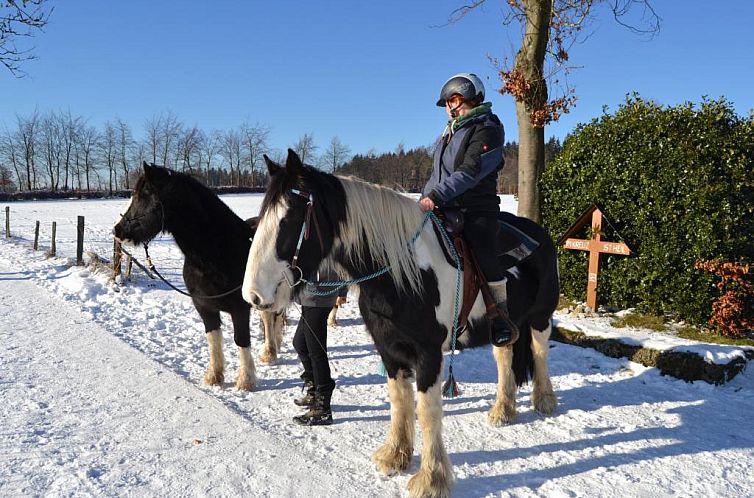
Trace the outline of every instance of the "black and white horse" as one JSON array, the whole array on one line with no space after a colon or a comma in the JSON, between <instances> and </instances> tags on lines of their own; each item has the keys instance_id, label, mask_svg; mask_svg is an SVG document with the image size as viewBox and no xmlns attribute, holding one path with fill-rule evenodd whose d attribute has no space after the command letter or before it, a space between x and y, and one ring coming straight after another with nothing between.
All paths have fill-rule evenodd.
<instances>
[{"instance_id":1,"label":"black and white horse","mask_svg":"<svg viewBox=\"0 0 754 498\"><path fill-rule=\"evenodd\" d=\"M284 168L265 157L271 177L260 214L258 233L252 244L243 285L243 297L260 310L282 311L291 298L290 285L312 276L321 265L329 265L352 277L366 276L389 265L392 271L360 284L359 308L387 371L392 423L385 443L372 457L381 472L390 474L407 469L414 451L415 413L418 417L423 437L420 469L407 484L411 496L448 496L453 480L452 468L441 438L443 354L450 347L456 288L456 269L448 263L430 221L421 229L424 216L415 201L392 190L351 178L337 177L303 165L297 155L290 149ZM547 366L551 320L559 295L556 254L550 237L535 224L513 216L520 222L520 228L541 243L538 250L509 274L508 287L510 315L520 328L521 337L512 347L492 348L498 369L497 399L489 414L489 421L496 426L514 421L516 388L533 376L532 403L538 411L549 415L558 403L552 389ZM458 348L489 345L489 335L481 295L472 308L469 329L458 338ZM415 376L418 404L409 379ZM294 286L294 293L304 284Z\"/></svg>"},{"instance_id":2,"label":"black and white horse","mask_svg":"<svg viewBox=\"0 0 754 498\"><path fill-rule=\"evenodd\" d=\"M144 170L135 187L129 205L113 229L115 237L126 243L146 244L161 232L171 233L184 255L183 276L186 287L204 324L209 348L209 364L204 381L211 385L223 385L225 364L222 343L220 311L230 313L233 322L234 340L239 349L240 366L235 385L239 390L252 390L256 383L255 365L250 352L250 306L242 299L240 287L252 238L256 230L257 219L242 220L208 188L188 175L144 163ZM265 334L265 345L261 360L267 363L275 359L281 343L283 322L281 315L262 311L261 317ZM234 289L232 293L219 298L210 297L223 294Z\"/></svg>"}]
</instances>

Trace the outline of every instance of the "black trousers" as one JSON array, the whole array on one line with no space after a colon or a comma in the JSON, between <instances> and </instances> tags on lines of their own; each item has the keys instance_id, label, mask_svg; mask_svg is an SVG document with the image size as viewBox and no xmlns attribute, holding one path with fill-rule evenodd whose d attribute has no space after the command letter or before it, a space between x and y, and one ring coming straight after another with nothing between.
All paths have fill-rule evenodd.
<instances>
[{"instance_id":1,"label":"black trousers","mask_svg":"<svg viewBox=\"0 0 754 498\"><path fill-rule=\"evenodd\" d=\"M500 244L500 237L497 213L487 212L465 212L464 217L464 224L463 237L472 250L484 275L488 282L498 281L504 278L504 273L501 269L498 260Z\"/></svg>"},{"instance_id":2,"label":"black trousers","mask_svg":"<svg viewBox=\"0 0 754 498\"><path fill-rule=\"evenodd\" d=\"M302 315L297 327L293 340L293 345L304 368L304 372L301 377L305 381L309 380L313 381L318 391L332 391L335 384L332 378L327 355L327 320L331 307L312 307L302 306Z\"/></svg>"}]
</instances>

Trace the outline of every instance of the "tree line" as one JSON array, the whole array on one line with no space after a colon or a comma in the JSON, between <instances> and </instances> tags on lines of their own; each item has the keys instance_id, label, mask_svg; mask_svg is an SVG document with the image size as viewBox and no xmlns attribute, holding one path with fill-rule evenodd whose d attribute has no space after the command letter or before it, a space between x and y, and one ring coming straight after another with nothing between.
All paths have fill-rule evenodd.
<instances>
[{"instance_id":1,"label":"tree line","mask_svg":"<svg viewBox=\"0 0 754 498\"><path fill-rule=\"evenodd\" d=\"M284 157L282 151L273 148L270 142L271 126L246 122L233 129L206 131L195 125L187 125L171 112L160 113L145 122L143 137L136 137L130 124L119 118L107 122L99 128L89 124L85 118L66 111L41 113L36 111L26 116L16 115L13 123L0 127L0 188L5 192L47 190L54 192L74 190L111 192L131 188L143 162L152 163L194 175L210 186L261 187L266 181L263 153L277 159ZM318 157L315 153L317 149L312 134L306 133L290 146L307 160L314 160L318 166L333 170L349 158L350 150L335 136Z\"/></svg>"},{"instance_id":2,"label":"tree line","mask_svg":"<svg viewBox=\"0 0 754 498\"><path fill-rule=\"evenodd\" d=\"M143 162L153 163L194 175L210 187L264 187L267 179L263 158L264 153L278 161L284 161L285 153L270 143L271 126L265 124L245 122L235 128L207 132L196 125L190 126L182 122L171 112L165 112L146 120L142 137L136 137L130 124L119 118L107 122L99 128L89 124L85 118L66 111L35 112L25 116L15 115L15 121L0 128L0 190L5 192L50 191L112 192L132 189ZM357 176L365 180L409 191L419 191L431 173L433 145L417 147L407 151L401 143L394 151L383 153L371 152L354 154L336 135L322 149L316 144L312 133L305 133L289 147L298 153L304 162L314 165L324 171ZM516 193L518 178L518 145L512 141L505 145L506 166L500 176L498 188L501 193ZM561 146L557 139L551 138L547 145L547 161L558 154Z\"/></svg>"},{"instance_id":3,"label":"tree line","mask_svg":"<svg viewBox=\"0 0 754 498\"><path fill-rule=\"evenodd\" d=\"M338 174L356 176L370 182L381 184L411 192L420 192L431 174L433 153L436 145L417 147L407 151L401 143L393 152L378 154L372 152L365 154L356 154L350 160L334 170ZM507 142L504 147L505 166L499 174L497 189L499 193L508 194L518 194L518 160L519 148L517 142ZM552 136L546 143L545 152L545 161L549 164L559 153L562 148L560 140Z\"/></svg>"}]
</instances>

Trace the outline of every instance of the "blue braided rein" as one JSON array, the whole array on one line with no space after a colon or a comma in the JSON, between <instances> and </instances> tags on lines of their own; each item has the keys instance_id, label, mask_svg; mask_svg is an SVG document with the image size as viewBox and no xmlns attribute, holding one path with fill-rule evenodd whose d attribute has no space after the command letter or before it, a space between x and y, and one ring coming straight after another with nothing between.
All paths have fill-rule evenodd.
<instances>
[{"instance_id":1,"label":"blue braided rein","mask_svg":"<svg viewBox=\"0 0 754 498\"><path fill-rule=\"evenodd\" d=\"M439 231L445 242L451 250L451 254L456 265L456 287L454 307L454 317L452 334L451 339L451 351L449 365L449 371L451 376L458 331L458 327L461 287L461 271L460 258L451 240L441 222L432 211L427 211L423 220L419 228L412 238L411 245L415 243L424 229L427 221L431 219L434 224L438 227ZM320 281L314 282L301 278L300 281L311 287L333 287L333 290L320 290L311 288L307 291L314 296L328 296L334 294L340 289L346 286L355 285L376 278L385 274L392 270L390 266L386 266L379 270L367 275L350 280L328 281Z\"/></svg>"}]
</instances>

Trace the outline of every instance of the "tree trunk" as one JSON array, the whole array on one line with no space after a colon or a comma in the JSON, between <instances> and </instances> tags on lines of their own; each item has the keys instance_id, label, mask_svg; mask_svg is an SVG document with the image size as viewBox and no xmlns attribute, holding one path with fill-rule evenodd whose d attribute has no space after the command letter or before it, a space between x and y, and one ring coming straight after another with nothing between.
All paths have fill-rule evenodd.
<instances>
[{"instance_id":1,"label":"tree trunk","mask_svg":"<svg viewBox=\"0 0 754 498\"><path fill-rule=\"evenodd\" d=\"M517 121L519 129L519 161L518 192L519 197L518 214L539 223L541 222L539 182L540 175L544 169L544 127L535 127L532 123L532 112L543 108L547 101L547 87L543 74L544 62L549 36L550 19L552 8L552 0L525 0L527 24L521 48L518 52L514 69L520 72L532 86L525 100L516 102Z\"/></svg>"},{"instance_id":2,"label":"tree trunk","mask_svg":"<svg viewBox=\"0 0 754 498\"><path fill-rule=\"evenodd\" d=\"M541 174L544 168L544 128L536 128L531 124L530 113L524 103L517 103L516 107L519 130L518 191L518 215L528 218L538 223L541 223L540 200L540 194L538 184Z\"/></svg>"}]
</instances>

